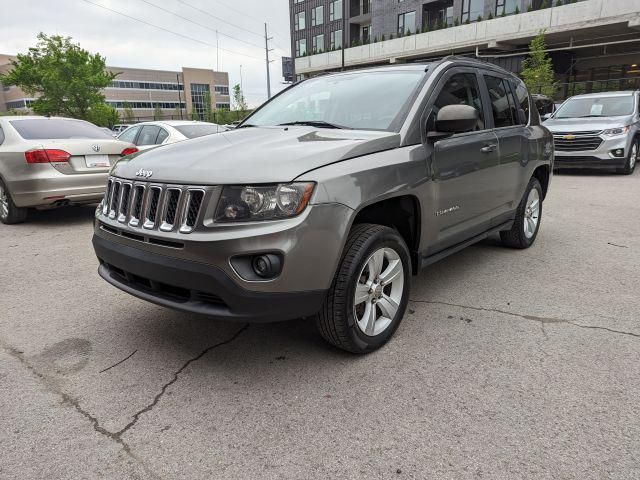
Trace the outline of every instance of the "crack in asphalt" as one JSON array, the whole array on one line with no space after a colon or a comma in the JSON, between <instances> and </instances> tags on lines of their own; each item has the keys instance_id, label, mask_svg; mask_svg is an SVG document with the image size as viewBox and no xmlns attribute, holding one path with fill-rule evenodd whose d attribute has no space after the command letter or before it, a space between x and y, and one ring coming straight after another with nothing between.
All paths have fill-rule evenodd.
<instances>
[{"instance_id":1,"label":"crack in asphalt","mask_svg":"<svg viewBox=\"0 0 640 480\"><path fill-rule=\"evenodd\" d=\"M18 360L23 366L44 383L48 390L62 398L62 403L71 407L91 423L94 431L118 443L126 454L141 465L150 476L157 479L162 478L148 467L143 460L133 453L129 445L122 439L122 435L134 426L142 415L152 410L159 402L169 387L177 381L181 373L193 363L199 360L213 350L230 343L237 339L241 334L250 327L247 323L228 339L208 347L196 356L188 360L173 374L173 378L162 386L161 390L154 398L152 402L134 414L133 420L120 430L116 432L112 432L101 426L98 418L83 408L77 399L62 390L48 377L37 370L25 357L23 352L7 344L0 339L0 346L12 356ZM135 351L123 360L103 371L107 370L124 362L135 353Z\"/></svg>"},{"instance_id":2,"label":"crack in asphalt","mask_svg":"<svg viewBox=\"0 0 640 480\"><path fill-rule=\"evenodd\" d=\"M471 310L503 314L510 316L540 323L543 325L550 324L566 324L585 329L601 330L616 334L640 338L640 334L625 331L617 330L606 327L580 324L574 319L569 320L547 317L542 317L520 314L508 311L497 309L471 306L437 301L419 300L410 300L411 302L416 303L438 305L448 306ZM546 330L543 331L546 337Z\"/></svg>"},{"instance_id":3,"label":"crack in asphalt","mask_svg":"<svg viewBox=\"0 0 640 480\"><path fill-rule=\"evenodd\" d=\"M136 349L128 356L122 360L100 371L99 373L103 373L110 370L119 365L123 363L134 355L137 351L137 349Z\"/></svg>"},{"instance_id":4,"label":"crack in asphalt","mask_svg":"<svg viewBox=\"0 0 640 480\"><path fill-rule=\"evenodd\" d=\"M154 398L152 402L134 414L133 420L115 434L119 438L137 423L142 415L152 410L159 402L166 392L168 388L178 380L180 374L192 363L197 361L216 348L229 344L235 340L245 331L249 328L249 324L246 324L231 337L228 339L211 346L202 351L199 355L190 359L186 362L173 374L173 378L168 382L163 385L159 393Z\"/></svg>"}]
</instances>

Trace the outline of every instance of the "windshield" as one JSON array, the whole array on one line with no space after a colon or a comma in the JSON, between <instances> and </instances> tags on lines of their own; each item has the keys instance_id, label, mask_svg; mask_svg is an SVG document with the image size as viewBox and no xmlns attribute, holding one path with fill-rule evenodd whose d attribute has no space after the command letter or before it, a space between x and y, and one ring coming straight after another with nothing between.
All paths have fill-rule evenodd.
<instances>
[{"instance_id":1,"label":"windshield","mask_svg":"<svg viewBox=\"0 0 640 480\"><path fill-rule=\"evenodd\" d=\"M190 139L204 136L214 134L221 132L226 131L226 129L218 125L212 124L200 124L196 125L185 125L175 126L174 128L180 132L181 134Z\"/></svg>"},{"instance_id":2,"label":"windshield","mask_svg":"<svg viewBox=\"0 0 640 480\"><path fill-rule=\"evenodd\" d=\"M74 139L113 139L112 136L91 123L79 120L48 118L33 118L35 119L14 120L10 122L12 126L24 140L35 140Z\"/></svg>"},{"instance_id":3,"label":"windshield","mask_svg":"<svg viewBox=\"0 0 640 480\"><path fill-rule=\"evenodd\" d=\"M586 97L569 99L564 103L556 113L555 118L573 118L596 117L603 117L624 116L633 114L634 110L634 97L630 95L628 96L596 97Z\"/></svg>"},{"instance_id":4,"label":"windshield","mask_svg":"<svg viewBox=\"0 0 640 480\"><path fill-rule=\"evenodd\" d=\"M403 108L410 100L425 75L423 71L406 71L387 71L337 75L311 79L293 87L276 98L252 115L243 126L270 126L310 122L319 127L360 129L369 130L390 130L395 121L403 113Z\"/></svg>"}]
</instances>

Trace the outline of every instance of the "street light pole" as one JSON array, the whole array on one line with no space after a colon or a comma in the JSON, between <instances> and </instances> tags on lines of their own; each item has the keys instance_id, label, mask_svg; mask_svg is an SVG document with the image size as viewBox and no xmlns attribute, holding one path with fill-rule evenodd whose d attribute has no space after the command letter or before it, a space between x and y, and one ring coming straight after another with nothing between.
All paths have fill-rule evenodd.
<instances>
[{"instance_id":1,"label":"street light pole","mask_svg":"<svg viewBox=\"0 0 640 480\"><path fill-rule=\"evenodd\" d=\"M345 69L345 40L347 36L346 27L346 5L348 0L342 0L342 24L341 55L341 70L344 71Z\"/></svg>"}]
</instances>

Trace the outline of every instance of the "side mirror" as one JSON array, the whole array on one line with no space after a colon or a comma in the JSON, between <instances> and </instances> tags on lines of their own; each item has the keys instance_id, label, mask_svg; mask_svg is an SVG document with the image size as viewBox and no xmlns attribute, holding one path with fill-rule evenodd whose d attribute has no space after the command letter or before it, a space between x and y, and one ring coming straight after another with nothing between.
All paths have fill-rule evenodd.
<instances>
[{"instance_id":1,"label":"side mirror","mask_svg":"<svg viewBox=\"0 0 640 480\"><path fill-rule=\"evenodd\" d=\"M436 131L448 134L461 133L472 131L476 128L479 118L479 113L476 108L466 105L448 105L441 108L438 113L436 120Z\"/></svg>"}]
</instances>

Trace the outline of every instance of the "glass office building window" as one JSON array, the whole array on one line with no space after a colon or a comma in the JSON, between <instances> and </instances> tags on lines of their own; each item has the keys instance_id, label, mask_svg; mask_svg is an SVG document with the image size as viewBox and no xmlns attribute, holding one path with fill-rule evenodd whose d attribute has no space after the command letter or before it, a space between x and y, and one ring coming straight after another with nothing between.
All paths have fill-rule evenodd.
<instances>
[{"instance_id":1,"label":"glass office building window","mask_svg":"<svg viewBox=\"0 0 640 480\"><path fill-rule=\"evenodd\" d=\"M294 20L294 27L296 31L302 30L306 28L306 14L304 11L296 14L295 13Z\"/></svg>"},{"instance_id":2,"label":"glass office building window","mask_svg":"<svg viewBox=\"0 0 640 480\"><path fill-rule=\"evenodd\" d=\"M306 39L300 39L295 42L295 50L296 57L301 57L305 55L306 55L307 51L306 43Z\"/></svg>"},{"instance_id":3,"label":"glass office building window","mask_svg":"<svg viewBox=\"0 0 640 480\"><path fill-rule=\"evenodd\" d=\"M312 42L312 46L314 54L315 53L321 52L325 50L325 38L324 34L320 34L313 37Z\"/></svg>"},{"instance_id":4,"label":"glass office building window","mask_svg":"<svg viewBox=\"0 0 640 480\"><path fill-rule=\"evenodd\" d=\"M210 86L207 84L202 84L192 83L191 86L191 90L192 110L200 119L204 119L204 116L208 106L210 106Z\"/></svg>"},{"instance_id":5,"label":"glass office building window","mask_svg":"<svg viewBox=\"0 0 640 480\"><path fill-rule=\"evenodd\" d=\"M508 15L517 12L515 10L519 8L520 0L497 0L496 12L496 16Z\"/></svg>"},{"instance_id":6,"label":"glass office building window","mask_svg":"<svg viewBox=\"0 0 640 480\"><path fill-rule=\"evenodd\" d=\"M329 21L339 20L343 18L343 0L332 1L329 5Z\"/></svg>"},{"instance_id":7,"label":"glass office building window","mask_svg":"<svg viewBox=\"0 0 640 480\"><path fill-rule=\"evenodd\" d=\"M311 25L314 26L322 25L324 22L324 6L320 5L312 9L311 14L312 12L311 21Z\"/></svg>"},{"instance_id":8,"label":"glass office building window","mask_svg":"<svg viewBox=\"0 0 640 480\"><path fill-rule=\"evenodd\" d=\"M416 12L412 11L398 15L398 33L403 34L409 32L416 32Z\"/></svg>"},{"instance_id":9,"label":"glass office building window","mask_svg":"<svg viewBox=\"0 0 640 480\"><path fill-rule=\"evenodd\" d=\"M462 11L462 16L461 18L463 23L467 23L477 21L478 18L483 16L484 12L484 0L463 0Z\"/></svg>"},{"instance_id":10,"label":"glass office building window","mask_svg":"<svg viewBox=\"0 0 640 480\"><path fill-rule=\"evenodd\" d=\"M342 30L335 30L337 31L332 31L330 34L330 48L333 50L342 48L343 42L343 34Z\"/></svg>"},{"instance_id":11,"label":"glass office building window","mask_svg":"<svg viewBox=\"0 0 640 480\"><path fill-rule=\"evenodd\" d=\"M215 89L215 93L219 95L229 95L229 87L227 86L216 85L214 88Z\"/></svg>"}]
</instances>

